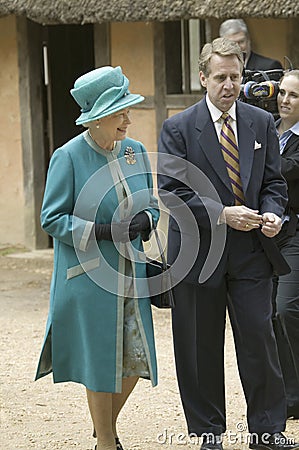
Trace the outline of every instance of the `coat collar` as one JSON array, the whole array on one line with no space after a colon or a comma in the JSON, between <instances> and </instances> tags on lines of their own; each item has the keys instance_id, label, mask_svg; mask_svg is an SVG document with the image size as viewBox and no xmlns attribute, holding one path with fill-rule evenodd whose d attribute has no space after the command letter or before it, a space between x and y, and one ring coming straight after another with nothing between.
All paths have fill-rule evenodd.
<instances>
[{"instance_id":1,"label":"coat collar","mask_svg":"<svg viewBox=\"0 0 299 450\"><path fill-rule=\"evenodd\" d=\"M297 148L299 140L299 135L293 134L292 134L288 140L283 151L282 156L284 157L293 153Z\"/></svg>"},{"instance_id":2,"label":"coat collar","mask_svg":"<svg viewBox=\"0 0 299 450\"><path fill-rule=\"evenodd\" d=\"M106 150L100 147L92 138L88 131L89 130L87 130L83 132L83 136L85 140L88 144L91 147L98 153L99 153L107 158L111 157L111 155L115 158L117 157L120 151L121 147L121 141L117 141L116 140L114 149L111 151Z\"/></svg>"},{"instance_id":3,"label":"coat collar","mask_svg":"<svg viewBox=\"0 0 299 450\"><path fill-rule=\"evenodd\" d=\"M295 125L281 135L282 138L286 133L286 132L290 132L290 134L284 146L283 150L280 150L282 156L283 155L284 155L290 151L290 148L292 153L293 142L298 142L299 136L299 123L298 121ZM280 117L275 123L276 129L278 129L278 127L281 121ZM277 131L278 138L280 138L278 133ZM281 145L281 140L280 142L280 147Z\"/></svg>"}]
</instances>

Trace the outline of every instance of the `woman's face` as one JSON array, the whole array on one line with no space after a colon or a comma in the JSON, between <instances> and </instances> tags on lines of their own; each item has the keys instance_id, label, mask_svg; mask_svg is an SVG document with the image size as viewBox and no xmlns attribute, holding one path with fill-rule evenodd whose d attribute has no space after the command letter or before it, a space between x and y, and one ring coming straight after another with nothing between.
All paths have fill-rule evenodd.
<instances>
[{"instance_id":1,"label":"woman's face","mask_svg":"<svg viewBox=\"0 0 299 450\"><path fill-rule=\"evenodd\" d=\"M288 75L281 81L277 98L278 109L280 117L284 120L288 120L288 122L294 124L299 121L299 80L296 76Z\"/></svg>"},{"instance_id":2,"label":"woman's face","mask_svg":"<svg viewBox=\"0 0 299 450\"><path fill-rule=\"evenodd\" d=\"M126 137L128 127L131 123L130 116L130 109L126 108L106 117L99 119L99 127L98 131L101 135L101 138L106 141L112 141L110 142L122 140Z\"/></svg>"}]
</instances>

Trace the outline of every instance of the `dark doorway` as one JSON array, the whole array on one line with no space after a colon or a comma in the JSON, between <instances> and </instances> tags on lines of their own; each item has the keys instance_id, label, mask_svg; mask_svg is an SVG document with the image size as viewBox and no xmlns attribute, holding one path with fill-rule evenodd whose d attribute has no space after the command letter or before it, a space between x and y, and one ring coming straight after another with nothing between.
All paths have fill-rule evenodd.
<instances>
[{"instance_id":1,"label":"dark doorway","mask_svg":"<svg viewBox=\"0 0 299 450\"><path fill-rule=\"evenodd\" d=\"M25 241L27 248L45 248L49 246L49 237L40 227L40 211L43 197L46 175L49 160L54 150L83 130L75 125L75 119L80 115L80 110L73 99L69 92L76 78L82 74L94 68L94 50L93 25L58 25L44 26L23 17L16 17L18 44L19 87L24 181L24 227Z\"/></svg>"},{"instance_id":2,"label":"dark doorway","mask_svg":"<svg viewBox=\"0 0 299 450\"><path fill-rule=\"evenodd\" d=\"M44 27L43 53L44 61L45 88L46 98L45 112L46 118L49 149L49 158L54 150L82 131L82 128L75 125L75 119L80 115L80 109L70 94L70 90L73 86L75 79L84 73L94 69L94 50L93 25L55 25Z\"/></svg>"}]
</instances>

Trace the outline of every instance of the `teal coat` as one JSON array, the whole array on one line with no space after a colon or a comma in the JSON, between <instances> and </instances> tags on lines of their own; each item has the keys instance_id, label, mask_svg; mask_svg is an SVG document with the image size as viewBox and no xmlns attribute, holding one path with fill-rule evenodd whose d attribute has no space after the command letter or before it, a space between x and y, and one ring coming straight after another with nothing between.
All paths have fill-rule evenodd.
<instances>
[{"instance_id":1,"label":"teal coat","mask_svg":"<svg viewBox=\"0 0 299 450\"><path fill-rule=\"evenodd\" d=\"M153 195L151 170L145 148L141 143L128 138L118 143L112 152L106 152L94 144L86 131L54 152L50 162L41 215L42 228L54 238L54 267L50 292L50 307L44 342L36 375L36 379L53 372L54 382L72 381L82 383L90 390L105 392L121 392L123 359L123 314L125 285L133 276L134 284L135 312L149 366L151 381L154 386L157 382L157 369L151 308L147 287L143 248L140 235L133 241L123 245L104 240L97 242L94 238L94 223L108 223L132 216L145 209L154 224L159 216L157 201ZM128 259L133 261L127 278Z\"/></svg>"}]
</instances>

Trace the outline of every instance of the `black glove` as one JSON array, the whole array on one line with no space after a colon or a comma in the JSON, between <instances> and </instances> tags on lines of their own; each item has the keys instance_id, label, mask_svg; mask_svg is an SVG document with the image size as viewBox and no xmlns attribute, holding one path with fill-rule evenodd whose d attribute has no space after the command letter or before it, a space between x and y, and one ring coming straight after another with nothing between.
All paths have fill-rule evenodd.
<instances>
[{"instance_id":1,"label":"black glove","mask_svg":"<svg viewBox=\"0 0 299 450\"><path fill-rule=\"evenodd\" d=\"M149 229L150 229L150 220L148 216L145 212L140 212L134 216L131 221L130 226L130 230L133 230L138 232L145 231Z\"/></svg>"},{"instance_id":2,"label":"black glove","mask_svg":"<svg viewBox=\"0 0 299 450\"><path fill-rule=\"evenodd\" d=\"M110 224L95 224L95 235L97 240L106 240L125 243L135 239L138 235L138 231L131 230L129 226L130 223L130 219L127 219L120 222L113 222Z\"/></svg>"},{"instance_id":3,"label":"black glove","mask_svg":"<svg viewBox=\"0 0 299 450\"><path fill-rule=\"evenodd\" d=\"M150 220L146 212L141 212L137 214L136 214L131 221L129 230L133 233L135 232L140 233L142 240L145 241L149 240L149 237L151 229Z\"/></svg>"}]
</instances>

